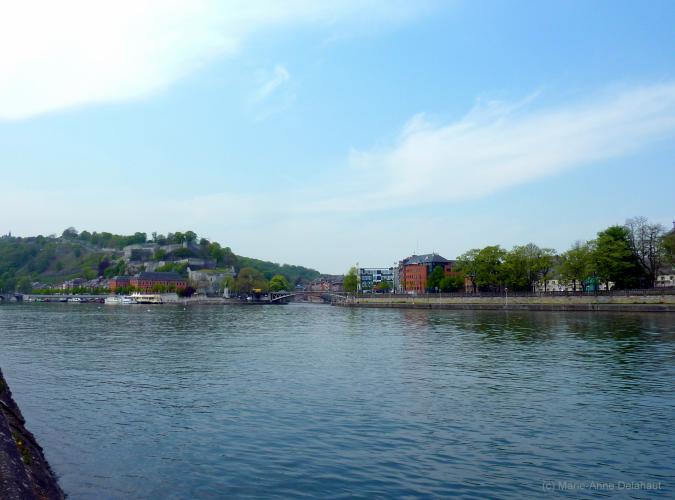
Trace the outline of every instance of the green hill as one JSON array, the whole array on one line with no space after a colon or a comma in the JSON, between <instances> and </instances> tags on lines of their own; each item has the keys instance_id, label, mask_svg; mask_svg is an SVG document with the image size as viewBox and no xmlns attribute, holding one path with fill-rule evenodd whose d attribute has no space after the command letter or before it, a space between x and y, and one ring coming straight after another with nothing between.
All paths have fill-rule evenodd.
<instances>
[{"instance_id":1,"label":"green hill","mask_svg":"<svg viewBox=\"0 0 675 500\"><path fill-rule=\"evenodd\" d=\"M321 275L318 271L300 266L281 264L235 255L230 248L197 236L193 231L171 233L164 235L153 233L149 239L145 233L138 232L131 235L118 235L106 232L101 233L84 231L80 233L70 227L60 236L13 237L9 236L0 237L0 291L29 291L34 283L50 286L77 278L90 280L101 276L107 278L117 275L136 272L137 268L131 265L123 250L128 245L156 244L147 246L157 248L148 258L152 261L168 262L163 266L185 272L186 264L180 265L176 261L188 258L205 260L219 268L228 268L232 265L237 271L245 267L251 267L259 271L268 279L277 274L284 275L290 283L307 282Z\"/></svg>"}]
</instances>

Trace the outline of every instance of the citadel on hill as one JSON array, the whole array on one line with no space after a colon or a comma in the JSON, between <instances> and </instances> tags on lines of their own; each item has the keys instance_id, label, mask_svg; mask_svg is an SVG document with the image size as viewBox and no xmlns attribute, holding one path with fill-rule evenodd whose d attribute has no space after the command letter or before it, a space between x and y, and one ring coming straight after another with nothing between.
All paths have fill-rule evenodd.
<instances>
[{"instance_id":1,"label":"citadel on hill","mask_svg":"<svg viewBox=\"0 0 675 500\"><path fill-rule=\"evenodd\" d=\"M107 293L110 289L122 292L127 285L143 291L173 291L189 287L205 294L217 294L242 271L248 270L261 280L269 280L276 275L282 275L291 283L306 283L320 276L319 272L305 267L271 262L235 255L230 248L197 236L193 231L171 233L164 235L153 233L149 240L145 232L131 235L119 235L84 231L78 232L70 227L60 236L15 237L10 234L0 237L0 291L11 292L34 293L59 291L73 293Z\"/></svg>"}]
</instances>

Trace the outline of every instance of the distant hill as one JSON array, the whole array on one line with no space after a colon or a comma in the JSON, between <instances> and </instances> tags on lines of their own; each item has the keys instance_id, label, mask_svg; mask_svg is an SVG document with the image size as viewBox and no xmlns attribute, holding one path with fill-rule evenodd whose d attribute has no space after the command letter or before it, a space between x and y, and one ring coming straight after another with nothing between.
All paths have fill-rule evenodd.
<instances>
[{"instance_id":1,"label":"distant hill","mask_svg":"<svg viewBox=\"0 0 675 500\"><path fill-rule=\"evenodd\" d=\"M185 265L181 268L178 262L188 259L198 259L218 268L234 267L236 271L248 266L257 269L268 279L277 274L283 274L290 283L308 282L320 276L319 271L301 266L282 264L235 255L230 248L197 236L193 231L171 233L164 235L154 233L148 238L146 233L137 232L132 235L118 235L106 232L77 231L71 227L58 236L13 237L9 236L0 236L0 291L28 291L35 282L49 286L77 278L92 279L102 276L108 278L117 275L132 273L146 266L134 262L129 256L135 251L128 245L138 245L144 252L149 265L167 261L164 267L174 267L184 271Z\"/></svg>"}]
</instances>

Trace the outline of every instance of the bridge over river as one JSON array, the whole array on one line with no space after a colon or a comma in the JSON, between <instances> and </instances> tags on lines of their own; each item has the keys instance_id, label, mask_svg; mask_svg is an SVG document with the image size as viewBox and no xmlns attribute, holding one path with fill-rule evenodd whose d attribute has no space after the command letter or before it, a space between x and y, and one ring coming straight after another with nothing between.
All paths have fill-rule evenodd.
<instances>
[{"instance_id":1,"label":"bridge over river","mask_svg":"<svg viewBox=\"0 0 675 500\"><path fill-rule=\"evenodd\" d=\"M23 301L24 296L20 293L0 293L0 302L19 302Z\"/></svg>"},{"instance_id":2,"label":"bridge over river","mask_svg":"<svg viewBox=\"0 0 675 500\"><path fill-rule=\"evenodd\" d=\"M295 291L291 292L287 291L281 291L279 292L271 292L269 293L267 302L274 303L276 302L281 303L286 302L295 297L302 297L317 296L322 298L327 302L347 301L348 295L342 292L322 291Z\"/></svg>"}]
</instances>

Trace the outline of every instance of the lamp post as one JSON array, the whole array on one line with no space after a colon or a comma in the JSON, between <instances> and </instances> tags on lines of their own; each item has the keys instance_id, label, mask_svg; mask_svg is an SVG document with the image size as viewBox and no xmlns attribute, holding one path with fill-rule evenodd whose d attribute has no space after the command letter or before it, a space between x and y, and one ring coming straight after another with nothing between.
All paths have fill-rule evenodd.
<instances>
[{"instance_id":1,"label":"lamp post","mask_svg":"<svg viewBox=\"0 0 675 500\"><path fill-rule=\"evenodd\" d=\"M507 309L508 305L508 287L505 287L505 306Z\"/></svg>"}]
</instances>

